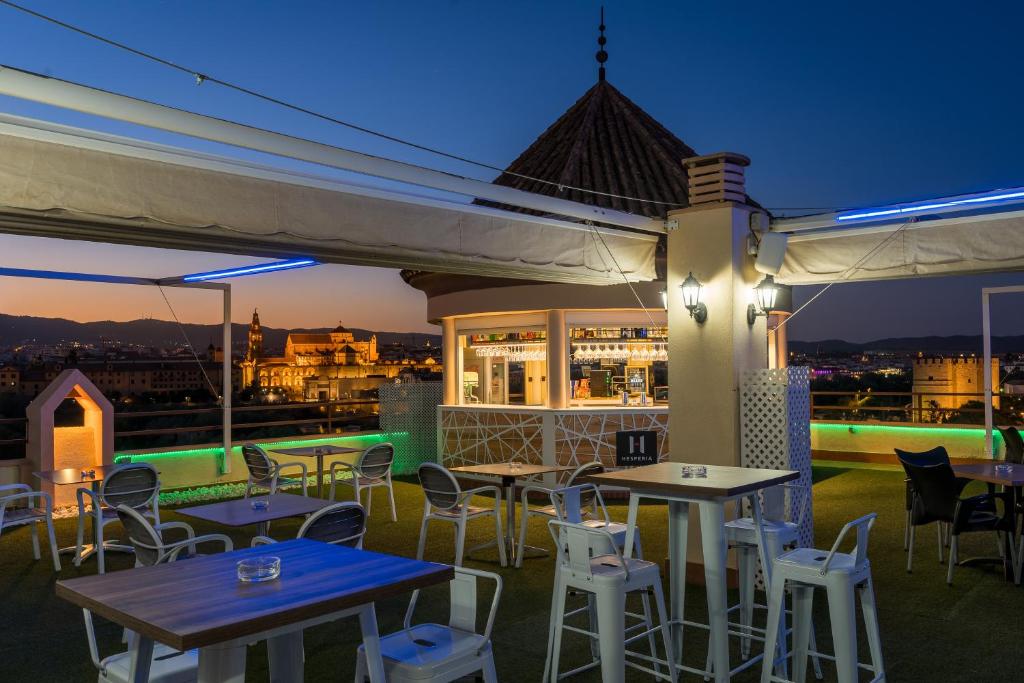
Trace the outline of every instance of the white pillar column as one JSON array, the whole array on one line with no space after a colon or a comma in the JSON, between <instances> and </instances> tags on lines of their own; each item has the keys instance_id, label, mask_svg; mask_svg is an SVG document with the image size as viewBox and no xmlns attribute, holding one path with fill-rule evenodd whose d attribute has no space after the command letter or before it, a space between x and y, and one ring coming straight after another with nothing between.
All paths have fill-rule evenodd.
<instances>
[{"instance_id":1,"label":"white pillar column","mask_svg":"<svg viewBox=\"0 0 1024 683\"><path fill-rule=\"evenodd\" d=\"M787 312L776 312L768 317L768 329L773 331L768 333L768 358L769 368L775 369L788 367L788 353L787 326L784 322L791 314Z\"/></svg>"},{"instance_id":2,"label":"white pillar column","mask_svg":"<svg viewBox=\"0 0 1024 683\"><path fill-rule=\"evenodd\" d=\"M458 405L460 401L462 374L459 359L459 343L455 318L442 318L442 338L444 401L445 405Z\"/></svg>"},{"instance_id":3,"label":"white pillar column","mask_svg":"<svg viewBox=\"0 0 1024 683\"><path fill-rule=\"evenodd\" d=\"M568 407L569 357L569 346L564 309L547 310L546 321L547 355L546 370L547 386L546 407L554 409L563 409Z\"/></svg>"}]
</instances>

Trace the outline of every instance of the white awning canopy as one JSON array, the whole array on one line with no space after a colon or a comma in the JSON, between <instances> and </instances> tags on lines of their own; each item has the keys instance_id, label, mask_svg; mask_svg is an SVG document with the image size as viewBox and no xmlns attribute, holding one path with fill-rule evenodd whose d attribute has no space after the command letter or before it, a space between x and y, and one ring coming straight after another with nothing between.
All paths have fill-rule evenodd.
<instances>
[{"instance_id":1,"label":"white awning canopy","mask_svg":"<svg viewBox=\"0 0 1024 683\"><path fill-rule=\"evenodd\" d=\"M818 228L806 219L780 220L773 224L773 231L790 233L786 256L778 280L791 285L816 284L838 281L878 280L928 276L939 276L1024 270L1024 212L1019 209L956 217L893 222L887 224Z\"/></svg>"},{"instance_id":2,"label":"white awning canopy","mask_svg":"<svg viewBox=\"0 0 1024 683\"><path fill-rule=\"evenodd\" d=\"M0 232L156 247L276 257L308 256L321 262L435 270L449 272L590 284L621 284L619 269L631 280L653 280L657 236L603 228L600 237L586 225L345 183L330 178L298 173L211 155L0 114Z\"/></svg>"}]
</instances>

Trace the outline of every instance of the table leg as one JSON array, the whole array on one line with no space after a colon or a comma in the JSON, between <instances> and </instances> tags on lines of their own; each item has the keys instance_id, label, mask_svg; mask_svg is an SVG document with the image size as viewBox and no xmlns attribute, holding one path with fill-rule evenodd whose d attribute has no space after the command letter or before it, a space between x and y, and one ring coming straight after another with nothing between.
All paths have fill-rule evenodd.
<instances>
[{"instance_id":1,"label":"table leg","mask_svg":"<svg viewBox=\"0 0 1024 683\"><path fill-rule=\"evenodd\" d=\"M317 497L323 499L323 481L324 469L323 471L324 458L323 454L317 454Z\"/></svg>"},{"instance_id":2,"label":"table leg","mask_svg":"<svg viewBox=\"0 0 1024 683\"><path fill-rule=\"evenodd\" d=\"M271 683L303 683L304 677L303 630L296 630L269 638L267 642L269 665L269 676Z\"/></svg>"},{"instance_id":3,"label":"table leg","mask_svg":"<svg viewBox=\"0 0 1024 683\"><path fill-rule=\"evenodd\" d=\"M726 565L727 547L724 531L724 503L716 500L702 500L699 506L709 619L710 635L715 683L724 683L730 679L730 673L728 631Z\"/></svg>"},{"instance_id":4,"label":"table leg","mask_svg":"<svg viewBox=\"0 0 1024 683\"><path fill-rule=\"evenodd\" d=\"M367 664L367 671L371 683L385 683L385 675L380 646L380 642L374 604L370 603L361 608L359 618Z\"/></svg>"},{"instance_id":5,"label":"table leg","mask_svg":"<svg viewBox=\"0 0 1024 683\"><path fill-rule=\"evenodd\" d=\"M673 648L677 662L682 663L683 657L683 642L684 628L682 622L684 618L687 558L688 550L689 503L684 501L669 500L669 572L670 616L673 627ZM631 515L635 518L633 507L633 496L631 496Z\"/></svg>"},{"instance_id":6,"label":"table leg","mask_svg":"<svg viewBox=\"0 0 1024 683\"><path fill-rule=\"evenodd\" d=\"M505 537L504 541L506 545L509 564L510 568L516 566L516 544L514 532L516 528L515 497L515 490L514 479L511 483L507 482L505 486L506 508L506 522Z\"/></svg>"},{"instance_id":7,"label":"table leg","mask_svg":"<svg viewBox=\"0 0 1024 683\"><path fill-rule=\"evenodd\" d=\"M198 683L245 683L246 655L247 643L236 641L200 648L199 657Z\"/></svg>"},{"instance_id":8,"label":"table leg","mask_svg":"<svg viewBox=\"0 0 1024 683\"><path fill-rule=\"evenodd\" d=\"M131 655L129 677L130 683L148 683L153 654L154 643L152 639L139 636L132 638Z\"/></svg>"}]
</instances>

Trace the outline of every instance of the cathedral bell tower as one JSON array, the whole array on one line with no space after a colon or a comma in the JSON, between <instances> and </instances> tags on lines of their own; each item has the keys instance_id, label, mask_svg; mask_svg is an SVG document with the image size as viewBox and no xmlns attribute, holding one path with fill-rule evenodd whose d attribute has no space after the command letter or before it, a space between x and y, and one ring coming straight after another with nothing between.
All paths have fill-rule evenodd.
<instances>
[{"instance_id":1,"label":"cathedral bell tower","mask_svg":"<svg viewBox=\"0 0 1024 683\"><path fill-rule=\"evenodd\" d=\"M248 346L246 356L246 361L255 361L262 357L263 353L263 337L258 312L254 308L254 311L248 332Z\"/></svg>"}]
</instances>

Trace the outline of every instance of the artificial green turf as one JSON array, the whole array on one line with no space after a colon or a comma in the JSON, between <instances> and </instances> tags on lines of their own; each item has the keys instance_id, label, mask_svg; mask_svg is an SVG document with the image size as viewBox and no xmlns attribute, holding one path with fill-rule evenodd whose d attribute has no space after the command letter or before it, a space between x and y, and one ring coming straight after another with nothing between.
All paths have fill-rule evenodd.
<instances>
[{"instance_id":1,"label":"artificial green turf","mask_svg":"<svg viewBox=\"0 0 1024 683\"><path fill-rule=\"evenodd\" d=\"M1024 680L1017 650L1021 641L1017 617L1024 607L1024 593L990 569L958 568L954 587L947 587L937 557L935 533L930 528L920 529L913 576L904 572L902 476L897 472L831 467L816 472L814 494L817 546L827 548L844 522L871 511L879 513L870 547L889 682ZM5 532L0 545L0 681L95 681L96 672L89 659L80 611L53 596L54 576L44 544L42 561L33 562L28 532L22 529ZM470 561L469 566L497 570L504 578L505 588L493 637L499 676L504 681L539 681L543 667L552 580L552 559L529 559L522 570L496 568L494 564ZM353 619L309 629L306 633L306 681L352 680L359 626ZM414 556L423 500L415 484L397 482L399 522L390 523L384 498L379 491L366 540L367 549ZM640 526L647 558L665 558L666 508L652 505L641 510ZM451 525L437 524L431 528L426 559L451 561L453 536ZM382 634L399 628L407 600L397 599L377 604ZM589 648L582 637L567 633L563 642L563 670L584 662ZM687 664L702 664L706 655L706 639L700 632L687 630L685 651ZM963 539L962 555L992 555L996 548L992 535L977 535ZM266 647L261 644L249 649L248 680L266 680ZM820 648L830 650L829 623L823 594L815 602L815 618ZM687 618L706 621L704 597L698 585L687 590ZM104 623L99 629L101 653L110 654L121 649L119 628ZM446 597L436 590L424 597L422 616L442 620ZM95 559L76 569L64 555L61 579L95 573ZM543 522L536 518L530 525L530 543L547 547L551 544ZM487 540L494 526L483 521L470 525L468 545ZM274 523L271 535L283 539L294 535L299 521ZM73 543L73 520L58 521L58 545ZM192 523L198 533L226 530L163 511L163 520L180 519ZM108 572L130 568L130 557L112 553L107 556ZM759 671L740 674L736 681L758 681ZM612 504L612 517L624 520L625 506ZM231 533L238 545L248 544L247 533ZM650 680L650 676L628 673L627 680ZM834 680L833 668L825 663L826 680ZM575 680L600 680L594 671ZM112 524L109 535L117 537L118 526ZM861 637L862 657L868 656ZM701 680L689 674L681 680Z\"/></svg>"}]
</instances>

